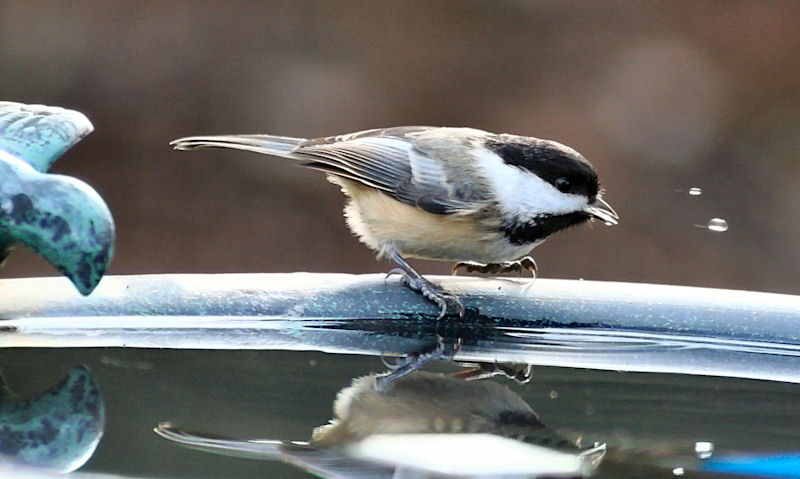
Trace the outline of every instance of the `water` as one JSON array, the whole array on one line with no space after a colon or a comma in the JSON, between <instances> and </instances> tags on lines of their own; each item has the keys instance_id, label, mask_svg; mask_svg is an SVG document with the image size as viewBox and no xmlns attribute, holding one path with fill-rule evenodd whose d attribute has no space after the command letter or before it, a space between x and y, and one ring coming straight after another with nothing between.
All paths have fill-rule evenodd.
<instances>
[{"instance_id":1,"label":"water","mask_svg":"<svg viewBox=\"0 0 800 479\"><path fill-rule=\"evenodd\" d=\"M704 225L698 224L693 225L699 228L706 229L710 231L720 233L725 232L729 229L729 225L727 221L721 218L716 217L709 219Z\"/></svg>"},{"instance_id":2,"label":"water","mask_svg":"<svg viewBox=\"0 0 800 479\"><path fill-rule=\"evenodd\" d=\"M719 218L713 218L708 221L707 226L708 229L715 232L724 232L728 230L728 224L726 220Z\"/></svg>"},{"instance_id":3,"label":"water","mask_svg":"<svg viewBox=\"0 0 800 479\"><path fill-rule=\"evenodd\" d=\"M54 384L75 364L86 364L94 374L105 399L106 433L84 470L140 477L311 477L295 467L273 461L256 461L189 450L154 434L153 428L166 421L186 430L233 437L308 441L314 429L330 421L336 396L356 378L385 369L378 355L415 352L437 339L459 345L458 358L471 361L526 361L535 364L532 381L523 385L501 377L470 383L480 387L493 380L518 398L510 402L535 410L542 425L523 435L539 448L585 450L606 445L597 478L673 477L675 470L690 476L705 465L718 463L720 472L731 455L800 451L800 436L795 419L800 416L800 335L800 297L750 292L591 281L537 280L534 290L513 280L432 277L460 295L469 312L463 317L434 321L435 308L402 285L384 282L382 275L171 275L109 277L89 299L77 296L66 281L50 279L0 281L6 300L0 304L0 363L10 387L23 397L30 397ZM460 431L469 421L434 415L421 422L447 426L458 422ZM491 395L481 393L465 403L481 402L481 412L492 408ZM435 396L406 410L421 414L423 407L443 402ZM435 371L457 371L453 362L435 362L428 366ZM456 401L468 396L462 385L441 390L459 392ZM450 402L446 411L459 410Z\"/></svg>"},{"instance_id":4,"label":"water","mask_svg":"<svg viewBox=\"0 0 800 479\"><path fill-rule=\"evenodd\" d=\"M106 402L107 416L106 435L83 471L111 472L140 477L246 478L267 477L308 478L313 477L287 464L219 456L185 449L156 436L151 430L161 421L169 421L191 429L243 437L308 440L313 429L328 422L336 393L354 378L384 368L377 357L326 354L314 352L249 351L202 351L108 348L79 349L0 349L0 364L12 389L26 396L49 387L73 364L86 364L96 375ZM610 449L597 477L602 478L673 477L675 468L685 468L688 475L697 454L706 454L713 443L714 458L737 452L800 451L800 433L795 426L800 413L800 385L761 381L666 374L625 373L535 366L531 383L522 385L507 380L491 379L507 386L532 407L546 426L571 438L581 437L584 444L602 440ZM433 370L456 370L452 363L434 363Z\"/></svg>"},{"instance_id":5,"label":"water","mask_svg":"<svg viewBox=\"0 0 800 479\"><path fill-rule=\"evenodd\" d=\"M702 188L698 187L692 187L687 190L677 189L672 190L677 193L682 193L686 192L688 195L693 196L699 196L703 194L703 192Z\"/></svg>"},{"instance_id":6,"label":"water","mask_svg":"<svg viewBox=\"0 0 800 479\"><path fill-rule=\"evenodd\" d=\"M727 231L729 227L727 221L721 218L715 218L710 219L705 225L694 225L695 227L704 228L714 232L723 232ZM702 188L698 187L691 187L688 191L688 196L701 196L703 192Z\"/></svg>"},{"instance_id":7,"label":"water","mask_svg":"<svg viewBox=\"0 0 800 479\"><path fill-rule=\"evenodd\" d=\"M695 445L695 453L699 459L707 459L713 456L714 449L714 445L712 442L704 441L698 441Z\"/></svg>"}]
</instances>

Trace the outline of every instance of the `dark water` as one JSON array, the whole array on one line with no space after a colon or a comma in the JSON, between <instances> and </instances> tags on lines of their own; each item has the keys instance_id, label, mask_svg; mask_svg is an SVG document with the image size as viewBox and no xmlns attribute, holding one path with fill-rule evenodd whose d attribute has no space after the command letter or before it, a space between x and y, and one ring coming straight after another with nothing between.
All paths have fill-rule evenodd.
<instances>
[{"instance_id":1,"label":"dark water","mask_svg":"<svg viewBox=\"0 0 800 479\"><path fill-rule=\"evenodd\" d=\"M158 437L152 430L159 422L169 421L190 429L219 433L237 437L308 440L314 427L324 424L332 417L331 407L338 391L350 384L352 378L384 370L381 361L375 357L327 354L312 352L169 350L110 348L85 349L0 349L0 365L11 388L21 395L32 395L55 383L72 365L86 364L96 376L106 404L106 432L95 454L81 470L150 477L264 477L305 478L311 475L281 463L226 457L185 449ZM799 405L800 385L763 381L668 374L627 373L537 366L532 381L523 385L496 378L489 379L505 384L529 403L548 427L589 444L595 440L608 443L609 453L596 478L673 477L671 463L691 462L695 441L709 441L715 444L715 455L800 450ZM456 365L435 362L432 370L453 371ZM689 470L684 477L706 477Z\"/></svg>"}]
</instances>

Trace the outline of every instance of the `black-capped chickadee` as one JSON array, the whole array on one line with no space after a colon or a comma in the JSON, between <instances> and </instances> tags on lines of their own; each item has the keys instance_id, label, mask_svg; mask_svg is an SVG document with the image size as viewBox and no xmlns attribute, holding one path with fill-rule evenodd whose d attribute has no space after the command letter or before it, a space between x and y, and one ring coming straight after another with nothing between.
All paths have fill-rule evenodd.
<instances>
[{"instance_id":1,"label":"black-capped chickadee","mask_svg":"<svg viewBox=\"0 0 800 479\"><path fill-rule=\"evenodd\" d=\"M535 271L535 263L525 255L554 232L597 218L608 224L616 224L619 216L602 198L595 170L577 151L553 141L507 134L495 134L471 128L408 126L363 131L344 135L315 139L260 135L193 136L171 142L175 149L184 150L207 147L233 148L293 159L300 165L323 171L351 199L344 210L347 224L362 242L400 266L391 273L401 273L406 285L422 294L441 308L440 319L446 312L448 300L454 302L463 315L463 307L458 299L434 286L406 262L406 257L457 262L471 270L497 272L527 269Z\"/></svg>"},{"instance_id":2,"label":"black-capped chickadee","mask_svg":"<svg viewBox=\"0 0 800 479\"><path fill-rule=\"evenodd\" d=\"M326 478L347 478L518 477L588 477L598 468L606 453L605 443L583 448L579 441L546 426L523 398L503 385L492 381L468 381L440 373L417 371L392 383L388 391L380 387L375 374L352 379L352 384L339 392L334 403L334 416L327 425L316 427L309 442L257 439L242 439L189 431L170 423L160 423L154 431L164 438L193 449L224 455L264 460L281 460ZM460 447L471 442L483 446L490 445L490 449L472 448L466 453ZM434 447L434 454L423 458L418 453L424 447ZM498 442L481 439L489 434L506 439ZM479 471L470 468L466 463L479 464ZM464 460L466 454L476 454L473 460ZM375 441L383 442L383 446L374 447Z\"/></svg>"}]
</instances>

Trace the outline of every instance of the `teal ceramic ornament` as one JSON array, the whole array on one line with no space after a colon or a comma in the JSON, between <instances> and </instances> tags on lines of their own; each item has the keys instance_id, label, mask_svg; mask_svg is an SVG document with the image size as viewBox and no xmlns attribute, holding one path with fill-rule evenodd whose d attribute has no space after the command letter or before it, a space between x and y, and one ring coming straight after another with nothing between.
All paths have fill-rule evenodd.
<instances>
[{"instance_id":1,"label":"teal ceramic ornament","mask_svg":"<svg viewBox=\"0 0 800 479\"><path fill-rule=\"evenodd\" d=\"M32 399L18 399L8 388L0 374L0 463L7 462L44 468L64 473L72 471L83 465L93 454L103 434L105 417L104 404L95 380L91 373L83 365L72 369L68 375L55 385Z\"/></svg>"},{"instance_id":2,"label":"teal ceramic ornament","mask_svg":"<svg viewBox=\"0 0 800 479\"><path fill-rule=\"evenodd\" d=\"M105 272L113 254L114 222L108 207L96 191L83 182L67 176L50 174L46 172L56 159L93 130L92 125L84 115L78 112L61 108L0 101L0 268L17 244L23 244L43 257L71 281L82 294L87 295L96 287Z\"/></svg>"}]
</instances>

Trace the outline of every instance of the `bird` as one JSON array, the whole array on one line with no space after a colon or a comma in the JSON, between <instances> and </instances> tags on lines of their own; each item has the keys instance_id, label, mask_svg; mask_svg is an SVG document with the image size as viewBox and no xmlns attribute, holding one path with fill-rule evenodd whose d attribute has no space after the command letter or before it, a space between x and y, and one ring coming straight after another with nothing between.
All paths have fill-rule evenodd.
<instances>
[{"instance_id":1,"label":"bird","mask_svg":"<svg viewBox=\"0 0 800 479\"><path fill-rule=\"evenodd\" d=\"M309 441L234 438L184 429L173 423L161 422L153 431L160 436L188 448L216 454L262 460L279 460L302 468L320 477L333 478L464 477L589 477L606 457L606 444L583 447L572 432L566 434L547 426L524 399L505 385L488 380L466 380L460 376L422 371L416 371L393 383L387 391L379 386L380 375L374 373L353 379L350 385L339 391L333 405L334 417L326 424L314 429ZM420 450L434 450L434 454L418 455Z\"/></svg>"},{"instance_id":2,"label":"bird","mask_svg":"<svg viewBox=\"0 0 800 479\"><path fill-rule=\"evenodd\" d=\"M418 370L392 383L387 390L380 386L380 374L371 374L353 379L350 386L339 391L333 406L335 416L328 424L315 428L310 442L319 447L332 447L343 443L359 441L376 434L447 433L491 433L520 440L539 438L544 430L548 432L548 446L576 447L546 428L529 404L505 385L489 380L471 380L460 377L459 373L451 374Z\"/></svg>"},{"instance_id":3,"label":"bird","mask_svg":"<svg viewBox=\"0 0 800 479\"><path fill-rule=\"evenodd\" d=\"M596 219L610 225L618 224L619 215L603 198L595 169L579 152L556 141L511 134L498 134L467 127L400 126L311 139L261 134L245 135L192 136L176 139L170 143L177 151L211 147L237 149L290 159L302 166L322 171L349 199L343 212L348 226L362 243L397 265L388 275L400 274L404 284L437 305L440 319L448 313L448 303L454 304L462 317L465 310L459 298L433 284L409 264L406 257L455 262L454 272L460 269L490 273L529 270L536 276L536 263L527 254L555 232Z\"/></svg>"}]
</instances>

